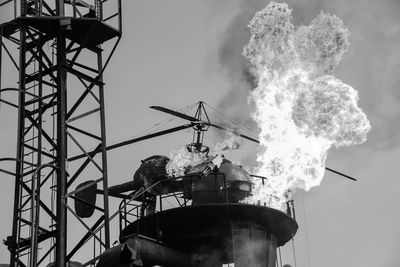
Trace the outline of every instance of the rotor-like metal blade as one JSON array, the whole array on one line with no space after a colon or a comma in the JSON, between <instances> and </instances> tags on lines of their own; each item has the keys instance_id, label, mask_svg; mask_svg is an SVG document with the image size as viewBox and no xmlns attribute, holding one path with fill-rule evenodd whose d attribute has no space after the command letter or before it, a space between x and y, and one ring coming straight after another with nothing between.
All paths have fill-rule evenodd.
<instances>
[{"instance_id":1,"label":"rotor-like metal blade","mask_svg":"<svg viewBox=\"0 0 400 267\"><path fill-rule=\"evenodd\" d=\"M234 134L241 137L249 140L259 144L261 142L258 140L245 135L233 132L233 134ZM212 124L209 125L212 126L218 129L223 130L229 131L229 129L218 125Z\"/></svg>"},{"instance_id":2,"label":"rotor-like metal blade","mask_svg":"<svg viewBox=\"0 0 400 267\"><path fill-rule=\"evenodd\" d=\"M151 106L150 108L167 113L181 118L192 122L199 121L197 118L181 113L170 109L159 106Z\"/></svg>"},{"instance_id":3,"label":"rotor-like metal blade","mask_svg":"<svg viewBox=\"0 0 400 267\"><path fill-rule=\"evenodd\" d=\"M340 172L339 172L327 167L324 168L329 171L344 177L345 178L355 181L356 181L358 180L354 178ZM263 183L265 179L269 179L268 178L264 176L254 175L250 175L250 176L263 179Z\"/></svg>"},{"instance_id":4,"label":"rotor-like metal blade","mask_svg":"<svg viewBox=\"0 0 400 267\"><path fill-rule=\"evenodd\" d=\"M180 126L179 126L165 130L150 134L140 137L129 140L112 145L106 147L107 150L111 150L116 148L134 143L145 140L149 139L163 135L171 133L185 129L192 127L192 124L188 124Z\"/></svg>"},{"instance_id":5,"label":"rotor-like metal blade","mask_svg":"<svg viewBox=\"0 0 400 267\"><path fill-rule=\"evenodd\" d=\"M351 180L356 181L358 180L352 177L342 173L334 170L330 168L326 167L324 168L329 171L344 177Z\"/></svg>"},{"instance_id":6,"label":"rotor-like metal blade","mask_svg":"<svg viewBox=\"0 0 400 267\"><path fill-rule=\"evenodd\" d=\"M179 126L165 130L150 134L118 143L106 147L107 152L109 150L135 143L141 141L164 135L178 131L192 127L192 124L188 124L180 126ZM69 158L69 161L73 161L82 158L86 157L86 154L82 154ZM93 157L102 150L101 149L97 150L99 151L94 150L88 153Z\"/></svg>"},{"instance_id":7,"label":"rotor-like metal blade","mask_svg":"<svg viewBox=\"0 0 400 267\"><path fill-rule=\"evenodd\" d=\"M348 179L355 181L357 181L358 180L352 177L335 170L332 169L328 167L325 167L325 169L336 174ZM242 137L249 140L254 142L256 143L260 143L260 141L252 138L245 135L240 134L233 132L234 134ZM209 124L212 126L219 129L224 130L228 130L228 129L221 126L215 125L213 124Z\"/></svg>"}]
</instances>

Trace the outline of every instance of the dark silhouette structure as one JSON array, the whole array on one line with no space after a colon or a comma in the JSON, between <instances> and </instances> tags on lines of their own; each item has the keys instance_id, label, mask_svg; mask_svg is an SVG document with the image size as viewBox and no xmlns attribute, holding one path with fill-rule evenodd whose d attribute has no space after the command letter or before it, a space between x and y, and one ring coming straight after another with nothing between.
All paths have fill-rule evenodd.
<instances>
[{"instance_id":1,"label":"dark silhouette structure","mask_svg":"<svg viewBox=\"0 0 400 267\"><path fill-rule=\"evenodd\" d=\"M16 108L18 113L17 150L16 158L1 160L12 160L16 162L15 172L1 170L15 177L14 211L12 233L5 242L11 254L10 266L45 266L50 260L54 260L56 266L64 267L89 239L97 241L96 255L110 247L109 231L108 195L105 189L100 202L95 206L96 214L90 221L83 221L70 206L70 200L84 201L76 197L76 193L84 188L75 189L76 185L84 181L83 173L92 167L98 171L98 177L87 186L95 185L101 188L108 188L107 169L103 73L121 37L121 1L47 0L3 0L0 4L4 14L10 14L9 21L0 25L0 73L15 72L19 82L13 87L2 87L0 75L1 102ZM66 240L73 233L66 221L71 217L76 217L76 221L86 231L74 245ZM16 101L8 100L8 94L14 91L18 96ZM103 49L103 43L110 43L111 49ZM90 254L89 259L95 258Z\"/></svg>"}]
</instances>

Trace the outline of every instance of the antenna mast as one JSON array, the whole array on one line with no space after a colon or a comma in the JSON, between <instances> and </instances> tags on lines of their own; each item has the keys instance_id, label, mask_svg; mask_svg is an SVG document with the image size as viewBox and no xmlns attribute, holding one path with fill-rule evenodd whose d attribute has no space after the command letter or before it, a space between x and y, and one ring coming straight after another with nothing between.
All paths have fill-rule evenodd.
<instances>
[{"instance_id":1,"label":"antenna mast","mask_svg":"<svg viewBox=\"0 0 400 267\"><path fill-rule=\"evenodd\" d=\"M0 73L4 71L1 67L7 56L18 75L17 88L0 88L3 91L18 92L18 99L16 103L2 99L0 101L18 109L17 150L15 176L15 186L12 234L5 242L11 254L9 266L46 266L50 261L55 261L55 266L65 267L89 239L94 242L94 255L82 255L95 260L100 253L110 247L109 218L107 189L107 165L103 73L121 38L121 1L113 1L55 0L25 0L17 1L3 0L0 4L1 8L15 11L10 21L0 25ZM80 218L71 207L69 199L86 202L75 195L83 188L76 188L77 184L85 181L90 186L98 187L105 192L100 202L93 207L97 212L89 219ZM75 155L82 153L86 155L79 160L68 160ZM111 42L110 49L103 49L102 44ZM83 233L76 237L78 231Z\"/></svg>"}]
</instances>

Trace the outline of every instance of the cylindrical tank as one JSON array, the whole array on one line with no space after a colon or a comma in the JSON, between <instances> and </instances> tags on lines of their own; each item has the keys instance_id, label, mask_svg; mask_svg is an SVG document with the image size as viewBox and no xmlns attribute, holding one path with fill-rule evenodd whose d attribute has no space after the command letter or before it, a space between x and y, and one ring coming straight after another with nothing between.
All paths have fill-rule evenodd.
<instances>
[{"instance_id":1,"label":"cylindrical tank","mask_svg":"<svg viewBox=\"0 0 400 267\"><path fill-rule=\"evenodd\" d=\"M169 248L153 240L137 235L132 235L125 242L105 251L100 257L99 261L95 267L114 267L112 266L121 267L144 266L154 266L154 265L166 267L186 267L191 266L191 260L188 254Z\"/></svg>"},{"instance_id":2,"label":"cylindrical tank","mask_svg":"<svg viewBox=\"0 0 400 267\"><path fill-rule=\"evenodd\" d=\"M156 265L167 267L185 266L190 267L220 267L224 264L234 263L234 267L276 267L276 248L283 245L295 235L298 227L296 222L284 212L267 207L240 203L240 201L250 194L252 178L244 169L224 158L218 167L211 159L190 168L185 177L172 178L166 181L159 178L165 175L163 167L168 160L165 156L154 156L143 161L141 166L135 174L135 181L142 183L145 187L161 181L147 193L153 196L151 210L146 200L141 204L141 211L145 207L149 212L144 212L137 218L121 231L120 238L121 246L111 249L103 255L102 262L108 264L112 258L125 259L127 248L131 251L133 256L128 256L133 266L152 266ZM163 205L159 206L160 211L156 212L156 197L161 201L168 193L172 193L176 198L184 198L183 205L179 207L162 210ZM139 241L138 237L146 237ZM178 197L174 192L181 193Z\"/></svg>"},{"instance_id":3,"label":"cylindrical tank","mask_svg":"<svg viewBox=\"0 0 400 267\"><path fill-rule=\"evenodd\" d=\"M120 242L126 242L132 234L143 235L160 241L166 247L191 255L191 266L202 267L220 266L223 264L234 263L236 267L276 267L276 248L283 245L293 237L297 230L297 224L293 219L283 212L266 207L245 204L223 203L191 206L166 210L141 218L130 225L123 230L120 237Z\"/></svg>"}]
</instances>

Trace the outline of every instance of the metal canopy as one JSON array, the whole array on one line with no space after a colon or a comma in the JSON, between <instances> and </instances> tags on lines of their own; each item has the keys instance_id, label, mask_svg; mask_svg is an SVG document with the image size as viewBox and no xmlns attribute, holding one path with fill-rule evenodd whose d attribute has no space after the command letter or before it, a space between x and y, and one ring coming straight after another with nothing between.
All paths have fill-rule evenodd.
<instances>
[{"instance_id":1,"label":"metal canopy","mask_svg":"<svg viewBox=\"0 0 400 267\"><path fill-rule=\"evenodd\" d=\"M100 21L96 18L80 18L66 17L53 16L49 17L20 17L1 25L1 29L3 30L3 37L8 37L17 31L21 26L30 27L39 32L46 34L47 38L55 38L60 27L65 27L68 29L65 33L66 38L78 44L84 45L93 49L97 46L116 37L121 36L121 32L113 27Z\"/></svg>"}]
</instances>

